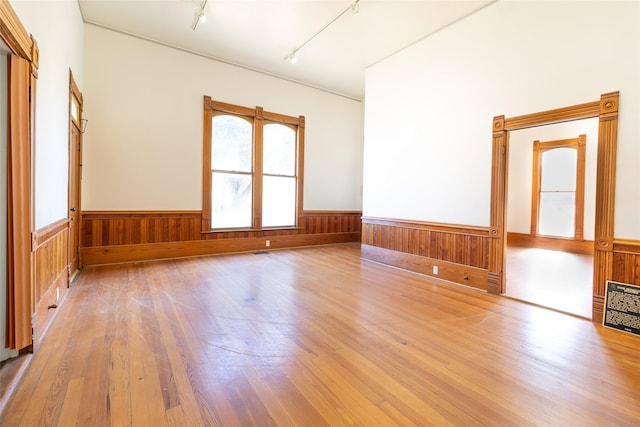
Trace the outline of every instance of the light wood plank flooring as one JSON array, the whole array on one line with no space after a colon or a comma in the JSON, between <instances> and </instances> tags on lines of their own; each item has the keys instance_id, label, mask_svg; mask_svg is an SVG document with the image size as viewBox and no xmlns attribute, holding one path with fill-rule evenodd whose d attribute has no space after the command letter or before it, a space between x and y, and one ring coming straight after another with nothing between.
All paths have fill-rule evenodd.
<instances>
[{"instance_id":1,"label":"light wood plank flooring","mask_svg":"<svg viewBox=\"0 0 640 427\"><path fill-rule=\"evenodd\" d=\"M551 308L557 310L591 319L592 315L593 280L593 255L578 254L545 249L511 246L507 247L506 268L506 296Z\"/></svg>"},{"instance_id":2,"label":"light wood plank flooring","mask_svg":"<svg viewBox=\"0 0 640 427\"><path fill-rule=\"evenodd\" d=\"M457 425L515 426L534 425L575 426L637 426L640 415L640 339L581 319L459 286L432 282L429 278L361 260L358 244L281 251L87 268L76 283L2 419L1 426L277 426L400 426Z\"/></svg>"}]
</instances>

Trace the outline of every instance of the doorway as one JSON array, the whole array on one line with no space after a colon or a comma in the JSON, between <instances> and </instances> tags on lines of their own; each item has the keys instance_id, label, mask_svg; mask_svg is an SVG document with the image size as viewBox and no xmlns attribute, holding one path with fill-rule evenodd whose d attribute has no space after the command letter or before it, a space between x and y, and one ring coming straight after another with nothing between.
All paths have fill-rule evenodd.
<instances>
[{"instance_id":1,"label":"doorway","mask_svg":"<svg viewBox=\"0 0 640 427\"><path fill-rule=\"evenodd\" d=\"M506 282L505 267L507 236L507 209L508 143L511 132L521 129L590 118L598 118L598 143L594 230L594 251L592 285L592 320L598 323L602 322L604 311L604 298L606 282L613 278L613 249L614 229L613 219L616 169L616 154L619 100L619 92L612 92L601 95L599 100L587 103L521 116L506 118L502 116L494 117L492 123L493 136L492 151L491 196L491 211L489 233L489 261L487 291L494 294L504 294Z\"/></svg>"},{"instance_id":2,"label":"doorway","mask_svg":"<svg viewBox=\"0 0 640 427\"><path fill-rule=\"evenodd\" d=\"M82 95L70 70L69 99L69 155L68 204L69 228L68 254L70 283L78 272L80 265L81 199L81 188L82 130L83 118L82 120L83 100Z\"/></svg>"},{"instance_id":3,"label":"doorway","mask_svg":"<svg viewBox=\"0 0 640 427\"><path fill-rule=\"evenodd\" d=\"M507 237L505 264L505 296L591 319L592 315L593 248L595 225L595 206L598 134L598 118L592 118L510 131L507 144L508 164L506 221Z\"/></svg>"}]
</instances>

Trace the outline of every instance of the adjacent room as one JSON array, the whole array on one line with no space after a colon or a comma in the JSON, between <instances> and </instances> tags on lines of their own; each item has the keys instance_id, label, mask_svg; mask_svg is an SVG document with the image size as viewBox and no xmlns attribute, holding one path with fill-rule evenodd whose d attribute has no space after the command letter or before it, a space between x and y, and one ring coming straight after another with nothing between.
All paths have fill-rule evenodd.
<instances>
[{"instance_id":1,"label":"adjacent room","mask_svg":"<svg viewBox=\"0 0 640 427\"><path fill-rule=\"evenodd\" d=\"M447 1L325 0L314 1L146 0L0 0L0 167L0 424L10 426L184 426L635 425L640 417L640 301L640 2L633 0L564 1L474 0Z\"/></svg>"}]
</instances>

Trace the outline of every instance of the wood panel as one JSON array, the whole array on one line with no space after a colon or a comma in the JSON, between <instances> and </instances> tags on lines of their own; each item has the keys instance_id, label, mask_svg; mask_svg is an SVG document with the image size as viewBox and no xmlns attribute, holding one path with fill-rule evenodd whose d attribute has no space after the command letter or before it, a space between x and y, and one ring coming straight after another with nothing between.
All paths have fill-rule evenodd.
<instances>
[{"instance_id":1,"label":"wood panel","mask_svg":"<svg viewBox=\"0 0 640 427\"><path fill-rule=\"evenodd\" d=\"M200 211L105 211L101 212L89 211L82 214L82 247L89 247L140 244L196 240L201 239L200 223L201 215Z\"/></svg>"},{"instance_id":2,"label":"wood panel","mask_svg":"<svg viewBox=\"0 0 640 427\"><path fill-rule=\"evenodd\" d=\"M303 214L302 222L299 227L279 229L245 230L237 230L214 232L201 232L201 213L197 211L115 211L97 212L83 212L83 265L90 265L117 262L127 262L145 259L162 259L171 257L171 250L178 257L200 255L211 253L240 252L266 249L266 239L271 240L271 248L291 247L322 244L359 241L361 230L361 211L308 211Z\"/></svg>"},{"instance_id":3,"label":"wood panel","mask_svg":"<svg viewBox=\"0 0 640 427\"><path fill-rule=\"evenodd\" d=\"M442 283L414 274L361 260L358 243L255 255L251 254L86 268L15 394L15 398L0 417L2 426L233 426L520 426L636 426L640 417L640 358L638 338L577 318L464 287Z\"/></svg>"},{"instance_id":4,"label":"wood panel","mask_svg":"<svg viewBox=\"0 0 640 427\"><path fill-rule=\"evenodd\" d=\"M35 309L32 319L34 342L35 348L39 346L54 318L57 309L65 298L69 285L68 234L69 219L64 219L36 231L34 235L34 258L35 272L34 287Z\"/></svg>"},{"instance_id":5,"label":"wood panel","mask_svg":"<svg viewBox=\"0 0 640 427\"><path fill-rule=\"evenodd\" d=\"M297 247L323 245L338 243L357 242L360 238L360 233L321 233L319 234L308 234L237 238L145 244L108 246L87 248L83 248L83 261L85 266L122 263L152 260L245 252L263 251ZM269 239L269 246L266 245Z\"/></svg>"},{"instance_id":6,"label":"wood panel","mask_svg":"<svg viewBox=\"0 0 640 427\"><path fill-rule=\"evenodd\" d=\"M488 228L446 224L364 217L362 223L363 258L376 261L434 276L432 267L437 266L444 269L437 276L458 283L472 286L487 290L487 272L488 266L489 236ZM375 251L374 247L396 252L396 255L386 251ZM365 250L365 244L372 247Z\"/></svg>"},{"instance_id":7,"label":"wood panel","mask_svg":"<svg viewBox=\"0 0 640 427\"><path fill-rule=\"evenodd\" d=\"M83 247L93 247L187 241L194 240L225 239L306 234L335 233L361 233L360 211L304 211L301 227L280 229L246 230L211 232L201 233L201 211L88 211L83 213Z\"/></svg>"},{"instance_id":8,"label":"wood panel","mask_svg":"<svg viewBox=\"0 0 640 427\"><path fill-rule=\"evenodd\" d=\"M532 236L531 234L508 232L507 235L507 244L512 245L526 247L530 247L563 251L582 254L594 254L594 241L586 240L582 240L582 241L570 239L553 238L542 236Z\"/></svg>"},{"instance_id":9,"label":"wood panel","mask_svg":"<svg viewBox=\"0 0 640 427\"><path fill-rule=\"evenodd\" d=\"M613 271L612 280L618 282L640 286L640 240L627 240L615 239L613 245Z\"/></svg>"}]
</instances>

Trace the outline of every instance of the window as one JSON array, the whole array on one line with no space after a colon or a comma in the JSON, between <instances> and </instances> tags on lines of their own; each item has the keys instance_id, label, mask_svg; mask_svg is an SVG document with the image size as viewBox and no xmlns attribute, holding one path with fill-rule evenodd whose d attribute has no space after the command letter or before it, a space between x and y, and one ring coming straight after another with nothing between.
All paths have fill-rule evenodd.
<instances>
[{"instance_id":1,"label":"window","mask_svg":"<svg viewBox=\"0 0 640 427\"><path fill-rule=\"evenodd\" d=\"M263 111L260 106L253 109L218 102L204 97L204 151L203 214L203 231L278 228L296 227L301 220L302 198L302 182L304 135L304 117L292 117Z\"/></svg>"},{"instance_id":2,"label":"window","mask_svg":"<svg viewBox=\"0 0 640 427\"><path fill-rule=\"evenodd\" d=\"M581 134L578 138L546 142L534 141L533 189L532 194L532 221L531 229L533 235L540 235L583 240L585 159L586 136Z\"/></svg>"}]
</instances>

